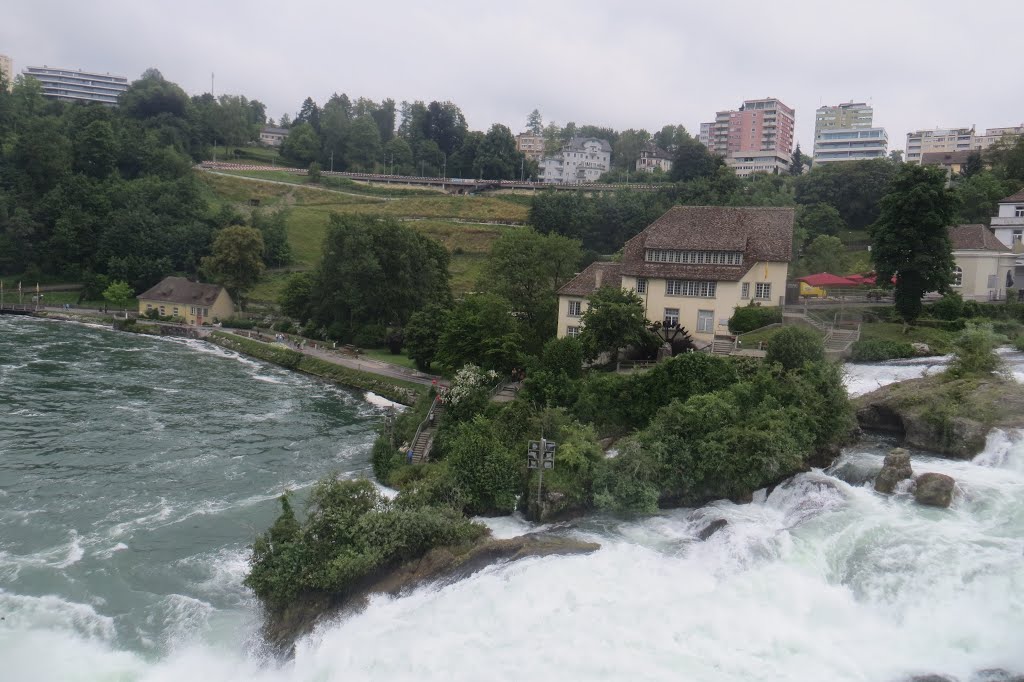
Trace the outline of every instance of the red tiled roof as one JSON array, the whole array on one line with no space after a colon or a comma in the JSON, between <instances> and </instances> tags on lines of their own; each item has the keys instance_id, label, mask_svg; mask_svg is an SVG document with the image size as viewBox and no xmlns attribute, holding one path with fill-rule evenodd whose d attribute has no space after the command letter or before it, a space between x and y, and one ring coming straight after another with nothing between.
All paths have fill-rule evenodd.
<instances>
[{"instance_id":1,"label":"red tiled roof","mask_svg":"<svg viewBox=\"0 0 1024 682\"><path fill-rule=\"evenodd\" d=\"M999 203L1003 203L1024 202L1024 189L1021 190L1012 195L1000 200Z\"/></svg>"},{"instance_id":2,"label":"red tiled roof","mask_svg":"<svg viewBox=\"0 0 1024 682\"><path fill-rule=\"evenodd\" d=\"M142 300L158 301L188 305L195 304L210 305L214 303L223 287L219 285L194 282L182 277L167 277L150 289L135 298Z\"/></svg>"}]
</instances>

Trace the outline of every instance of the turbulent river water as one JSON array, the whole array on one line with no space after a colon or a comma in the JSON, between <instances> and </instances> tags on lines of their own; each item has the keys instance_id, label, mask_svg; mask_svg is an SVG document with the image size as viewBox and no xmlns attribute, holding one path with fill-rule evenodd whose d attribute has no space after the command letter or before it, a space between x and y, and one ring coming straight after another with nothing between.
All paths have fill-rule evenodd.
<instances>
[{"instance_id":1,"label":"turbulent river water","mask_svg":"<svg viewBox=\"0 0 1024 682\"><path fill-rule=\"evenodd\" d=\"M958 480L957 498L949 511L918 507L907 494L879 497L864 483L880 465L886 443L867 443L847 450L834 471L805 473L745 506L721 502L699 510L680 510L637 521L595 518L545 529L599 541L603 548L592 556L536 559L490 569L452 586L422 588L403 598L375 598L364 612L327 626L298 645L294 661L267 660L256 643L257 607L243 586L247 544L276 514L275 496L286 488L302 490L327 472L368 476L368 448L383 410L362 396L195 342L153 339L77 325L0 318L0 680L238 680L253 681L402 680L896 680L934 671L967 679L983 668L1024 671L1024 437L997 431L975 461L957 462L915 453L914 470L947 472ZM859 392L906 370L862 367L850 374L851 389ZM508 536L535 529L515 517L489 521L496 534ZM702 543L696 533L717 517L730 524Z\"/></svg>"}]
</instances>

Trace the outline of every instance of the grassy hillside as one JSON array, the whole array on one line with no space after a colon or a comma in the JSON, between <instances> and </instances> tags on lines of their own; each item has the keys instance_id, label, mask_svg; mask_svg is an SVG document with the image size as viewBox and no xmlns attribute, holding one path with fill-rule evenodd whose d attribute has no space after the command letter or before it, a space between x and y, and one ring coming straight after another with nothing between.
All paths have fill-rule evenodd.
<instances>
[{"instance_id":1,"label":"grassy hillside","mask_svg":"<svg viewBox=\"0 0 1024 682\"><path fill-rule=\"evenodd\" d=\"M527 220L528 206L519 200L482 196L449 196L432 192L397 193L393 196L382 196L384 188L373 186L374 194L359 195L348 190L332 191L303 185L302 178L279 172L262 173L264 182L209 173L199 172L208 201L216 208L226 204L245 214L253 210L251 200L258 200L261 208L287 208L289 239L293 257L292 270L310 269L319 261L323 239L332 213L363 212L392 216L442 243L452 256L451 267L453 291L458 295L473 289L481 273L484 261L494 241L505 231L517 228L495 223L521 223ZM289 276L286 272L269 273L250 295L254 301L273 301ZM282 177L295 181L280 184Z\"/></svg>"}]
</instances>

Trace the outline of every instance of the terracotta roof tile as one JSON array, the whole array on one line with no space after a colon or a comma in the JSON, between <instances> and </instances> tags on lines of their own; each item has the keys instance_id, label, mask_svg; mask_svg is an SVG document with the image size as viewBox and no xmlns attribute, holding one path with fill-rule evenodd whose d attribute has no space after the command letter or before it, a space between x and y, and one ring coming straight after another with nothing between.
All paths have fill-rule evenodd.
<instances>
[{"instance_id":1,"label":"terracotta roof tile","mask_svg":"<svg viewBox=\"0 0 1024 682\"><path fill-rule=\"evenodd\" d=\"M1009 252L1010 249L996 238L992 231L982 224L966 224L954 226L949 229L950 238L954 250L985 250L1003 252Z\"/></svg>"},{"instance_id":2,"label":"terracotta roof tile","mask_svg":"<svg viewBox=\"0 0 1024 682\"><path fill-rule=\"evenodd\" d=\"M1001 203L1024 202L1024 188L1012 195L1000 200L999 204Z\"/></svg>"},{"instance_id":3,"label":"terracotta roof tile","mask_svg":"<svg viewBox=\"0 0 1024 682\"><path fill-rule=\"evenodd\" d=\"M613 262L593 262L558 290L558 295L581 296L588 296L601 286L608 286L621 287L621 263Z\"/></svg>"},{"instance_id":4,"label":"terracotta roof tile","mask_svg":"<svg viewBox=\"0 0 1024 682\"><path fill-rule=\"evenodd\" d=\"M159 283L135 298L142 300L160 301L188 305L195 304L206 305L213 305L223 287L219 285L194 282L182 277L166 277Z\"/></svg>"}]
</instances>

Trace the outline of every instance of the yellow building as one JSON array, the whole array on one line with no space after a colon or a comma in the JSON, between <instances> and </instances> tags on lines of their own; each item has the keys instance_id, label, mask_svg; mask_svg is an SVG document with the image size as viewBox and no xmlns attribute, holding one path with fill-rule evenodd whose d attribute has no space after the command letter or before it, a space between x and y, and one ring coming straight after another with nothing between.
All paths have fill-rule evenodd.
<instances>
[{"instance_id":1,"label":"yellow building","mask_svg":"<svg viewBox=\"0 0 1024 682\"><path fill-rule=\"evenodd\" d=\"M558 337L577 336L581 330L581 317L588 307L588 296L601 286L616 286L635 291L643 300L648 320L661 322L666 326L682 326L698 341L711 342L716 334L728 334L727 324L736 306L754 304L777 306L783 304L792 248L794 210L786 208L676 206L626 243L620 263L593 263L559 290Z\"/></svg>"},{"instance_id":2,"label":"yellow building","mask_svg":"<svg viewBox=\"0 0 1024 682\"><path fill-rule=\"evenodd\" d=\"M949 231L955 263L952 286L965 300L988 301L1004 300L1007 295L1007 290L1019 286L1014 280L1016 255L997 238L989 228L981 224L968 224L951 227Z\"/></svg>"},{"instance_id":3,"label":"yellow building","mask_svg":"<svg viewBox=\"0 0 1024 682\"><path fill-rule=\"evenodd\" d=\"M143 315L155 309L162 316L170 316L183 319L187 324L200 325L230 318L234 315L234 303L225 288L219 285L194 282L182 277L167 277L158 284L136 297L139 302L139 314Z\"/></svg>"}]
</instances>

